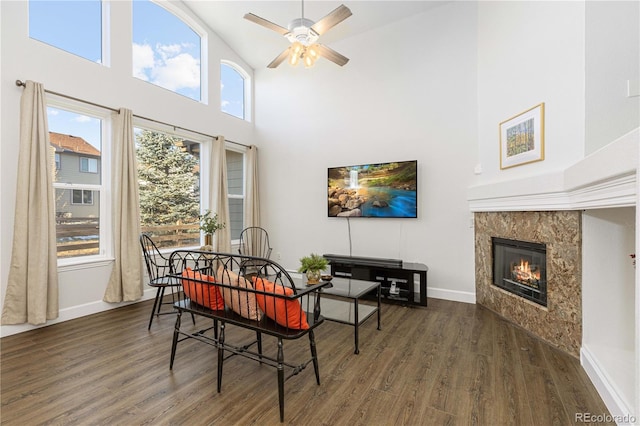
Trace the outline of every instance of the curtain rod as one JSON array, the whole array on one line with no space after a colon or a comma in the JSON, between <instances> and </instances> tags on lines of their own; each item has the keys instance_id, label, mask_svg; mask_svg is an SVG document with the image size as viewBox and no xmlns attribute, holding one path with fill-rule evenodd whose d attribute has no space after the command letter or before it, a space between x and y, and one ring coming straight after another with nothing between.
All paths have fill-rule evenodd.
<instances>
[{"instance_id":1,"label":"curtain rod","mask_svg":"<svg viewBox=\"0 0 640 426\"><path fill-rule=\"evenodd\" d=\"M192 130L182 127L174 125L168 123L134 114L133 115L134 117L167 126L197 134L203 136L215 139L217 140L219 137L210 135L197 131ZM80 102L115 112L119 112L119 110L114 108L99 104L84 100L74 97L56 92L45 89L45 92L54 95L79 102ZM244 144L226 139L224 141L249 148L251 146ZM18 79L15 82L16 86L21 87L25 87L26 83Z\"/></svg>"}]
</instances>

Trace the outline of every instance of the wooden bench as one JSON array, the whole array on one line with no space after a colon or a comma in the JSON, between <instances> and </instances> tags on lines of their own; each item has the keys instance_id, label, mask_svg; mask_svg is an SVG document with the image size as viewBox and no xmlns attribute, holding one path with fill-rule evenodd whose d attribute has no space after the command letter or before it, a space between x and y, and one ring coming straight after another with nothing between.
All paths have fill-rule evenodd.
<instances>
[{"instance_id":1,"label":"wooden bench","mask_svg":"<svg viewBox=\"0 0 640 426\"><path fill-rule=\"evenodd\" d=\"M284 381L301 372L309 363L313 363L317 385L320 379L314 331L324 320L320 313L320 289L329 283L296 288L291 276L278 264L268 259L236 254L218 253L196 250L176 250L170 256L172 276L180 280L184 297L174 304L177 314L171 349L170 369L173 368L178 343L188 339L194 339L217 348L218 361L217 370L217 391L221 392L224 361L230 357L239 355L276 368L277 374L280 420L284 422ZM283 340L297 339L306 335L309 339L311 357L303 362L296 364L284 361ZM212 327L197 331L186 331L182 329L181 317L183 313L213 319ZM228 324L255 331L255 339L248 342L230 344L228 340ZM262 335L274 336L277 340L276 356L269 356L263 352ZM290 369L290 374L285 377L285 368Z\"/></svg>"}]
</instances>

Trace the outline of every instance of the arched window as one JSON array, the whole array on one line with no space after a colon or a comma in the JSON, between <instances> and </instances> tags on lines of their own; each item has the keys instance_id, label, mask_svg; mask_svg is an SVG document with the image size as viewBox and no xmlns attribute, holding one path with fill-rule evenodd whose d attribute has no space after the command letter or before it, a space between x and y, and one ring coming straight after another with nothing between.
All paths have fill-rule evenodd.
<instances>
[{"instance_id":1,"label":"arched window","mask_svg":"<svg viewBox=\"0 0 640 426\"><path fill-rule=\"evenodd\" d=\"M206 74L206 67L201 63L202 41L202 36L175 14L156 3L147 1L133 1L133 42L132 46L133 58L133 76L198 101L202 100L202 83L201 76Z\"/></svg>"},{"instance_id":2,"label":"arched window","mask_svg":"<svg viewBox=\"0 0 640 426\"><path fill-rule=\"evenodd\" d=\"M248 74L237 65L224 60L221 64L221 111L244 120L248 118L248 110L249 100L248 95L250 92L249 87L249 81Z\"/></svg>"},{"instance_id":3,"label":"arched window","mask_svg":"<svg viewBox=\"0 0 640 426\"><path fill-rule=\"evenodd\" d=\"M99 0L69 1L29 0L29 37L97 63L105 64L103 48L103 13L103 3Z\"/></svg>"}]
</instances>

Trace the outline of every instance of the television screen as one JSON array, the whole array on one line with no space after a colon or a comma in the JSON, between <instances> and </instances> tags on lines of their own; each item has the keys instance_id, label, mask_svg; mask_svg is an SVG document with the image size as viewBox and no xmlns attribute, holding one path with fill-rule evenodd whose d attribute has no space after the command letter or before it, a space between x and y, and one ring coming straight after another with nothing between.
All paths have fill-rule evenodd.
<instances>
[{"instance_id":1,"label":"television screen","mask_svg":"<svg viewBox=\"0 0 640 426\"><path fill-rule=\"evenodd\" d=\"M395 162L328 168L328 217L373 217L396 218L417 218L417 161L409 161Z\"/></svg>"}]
</instances>

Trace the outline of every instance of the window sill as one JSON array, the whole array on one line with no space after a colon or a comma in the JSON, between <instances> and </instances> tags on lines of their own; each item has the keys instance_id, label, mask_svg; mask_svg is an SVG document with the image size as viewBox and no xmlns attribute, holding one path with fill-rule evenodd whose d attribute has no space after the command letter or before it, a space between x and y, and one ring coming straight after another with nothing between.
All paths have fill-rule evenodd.
<instances>
[{"instance_id":1,"label":"window sill","mask_svg":"<svg viewBox=\"0 0 640 426\"><path fill-rule=\"evenodd\" d=\"M113 263L115 259L114 258L100 257L101 258L81 259L76 258L72 259L64 259L58 261L58 272L64 272L71 271L97 268L107 266Z\"/></svg>"}]
</instances>

